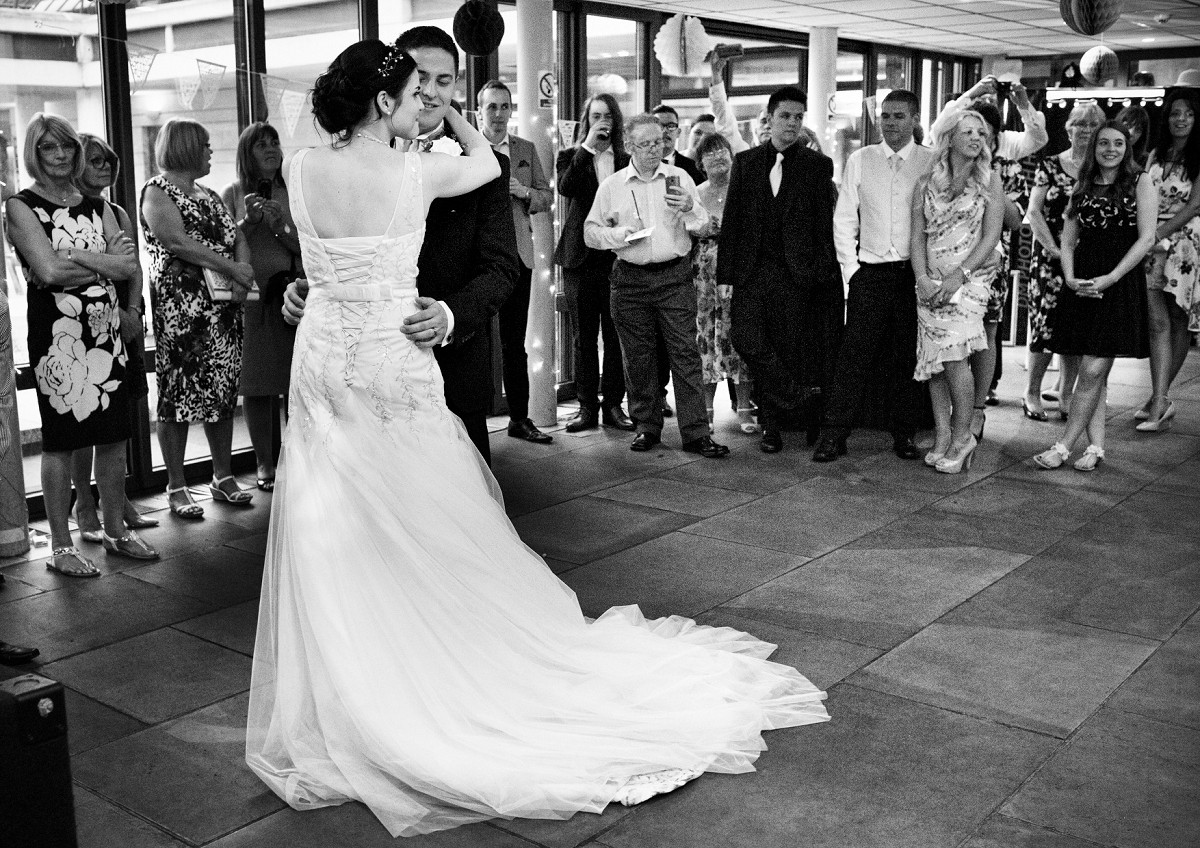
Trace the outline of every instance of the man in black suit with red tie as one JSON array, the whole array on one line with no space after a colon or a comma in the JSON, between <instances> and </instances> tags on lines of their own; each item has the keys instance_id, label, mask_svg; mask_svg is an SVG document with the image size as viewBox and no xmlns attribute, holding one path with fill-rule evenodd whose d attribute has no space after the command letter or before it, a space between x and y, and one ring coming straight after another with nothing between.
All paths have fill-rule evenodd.
<instances>
[{"instance_id":1,"label":"man in black suit with red tie","mask_svg":"<svg viewBox=\"0 0 1200 848\"><path fill-rule=\"evenodd\" d=\"M759 422L762 428L761 450L772 454L782 449L781 431L794 414L803 414L812 441L819 429L821 393L830 386L843 320L843 288L833 240L834 194L831 159L800 144L807 94L791 85L775 92L768 101L769 142L738 154L734 159L718 248L717 283L733 287L731 335L735 349L750 366L759 395Z\"/></svg>"}]
</instances>

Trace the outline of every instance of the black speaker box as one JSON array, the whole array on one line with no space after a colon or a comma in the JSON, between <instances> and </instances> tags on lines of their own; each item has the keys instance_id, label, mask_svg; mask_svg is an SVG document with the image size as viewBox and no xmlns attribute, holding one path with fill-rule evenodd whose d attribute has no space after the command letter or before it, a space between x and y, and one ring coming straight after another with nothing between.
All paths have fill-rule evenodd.
<instances>
[{"instance_id":1,"label":"black speaker box","mask_svg":"<svg viewBox=\"0 0 1200 848\"><path fill-rule=\"evenodd\" d=\"M77 848L76 833L67 733L67 721L64 688L58 683L32 673L0 682L0 831L4 848Z\"/></svg>"}]
</instances>

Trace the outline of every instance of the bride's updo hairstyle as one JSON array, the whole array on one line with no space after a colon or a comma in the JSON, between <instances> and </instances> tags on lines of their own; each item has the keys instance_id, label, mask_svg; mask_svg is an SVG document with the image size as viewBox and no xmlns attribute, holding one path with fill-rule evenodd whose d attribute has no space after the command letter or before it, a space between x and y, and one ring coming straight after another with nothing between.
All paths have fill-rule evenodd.
<instances>
[{"instance_id":1,"label":"bride's updo hairstyle","mask_svg":"<svg viewBox=\"0 0 1200 848\"><path fill-rule=\"evenodd\" d=\"M398 99L402 87L417 68L415 61L395 45L388 45L378 40L363 40L345 49L317 79L312 92L312 109L316 122L335 139L345 140L353 128L369 117L383 117L375 100L378 93L382 91Z\"/></svg>"}]
</instances>

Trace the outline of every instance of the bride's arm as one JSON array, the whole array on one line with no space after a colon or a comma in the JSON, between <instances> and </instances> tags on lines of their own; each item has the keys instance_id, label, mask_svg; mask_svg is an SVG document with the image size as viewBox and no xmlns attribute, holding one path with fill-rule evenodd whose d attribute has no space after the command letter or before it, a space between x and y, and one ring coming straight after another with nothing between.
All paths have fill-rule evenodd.
<instances>
[{"instance_id":1,"label":"bride's arm","mask_svg":"<svg viewBox=\"0 0 1200 848\"><path fill-rule=\"evenodd\" d=\"M452 157L430 153L422 153L427 204L434 198L456 196L468 193L501 176L501 167L491 146L484 136L453 108L447 112L447 123L468 155L464 157Z\"/></svg>"}]
</instances>

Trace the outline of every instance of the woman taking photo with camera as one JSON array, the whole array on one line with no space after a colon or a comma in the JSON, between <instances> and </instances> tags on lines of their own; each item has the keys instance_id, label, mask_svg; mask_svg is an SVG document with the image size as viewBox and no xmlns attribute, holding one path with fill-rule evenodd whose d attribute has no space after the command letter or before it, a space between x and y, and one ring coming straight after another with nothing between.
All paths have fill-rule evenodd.
<instances>
[{"instance_id":1,"label":"woman taking photo with camera","mask_svg":"<svg viewBox=\"0 0 1200 848\"><path fill-rule=\"evenodd\" d=\"M284 322L281 313L283 291L291 280L303 275L300 262L300 245L290 210L288 190L280 174L283 156L277 131L264 121L248 125L239 138L236 163L237 180L224 188L221 197L247 242L254 275L260 287L260 300L245 303L243 353L239 392L242 396L247 427L256 456L258 488L269 491L274 487L276 458L279 448L275 435L282 404L280 399L287 396L295 329Z\"/></svg>"}]
</instances>

